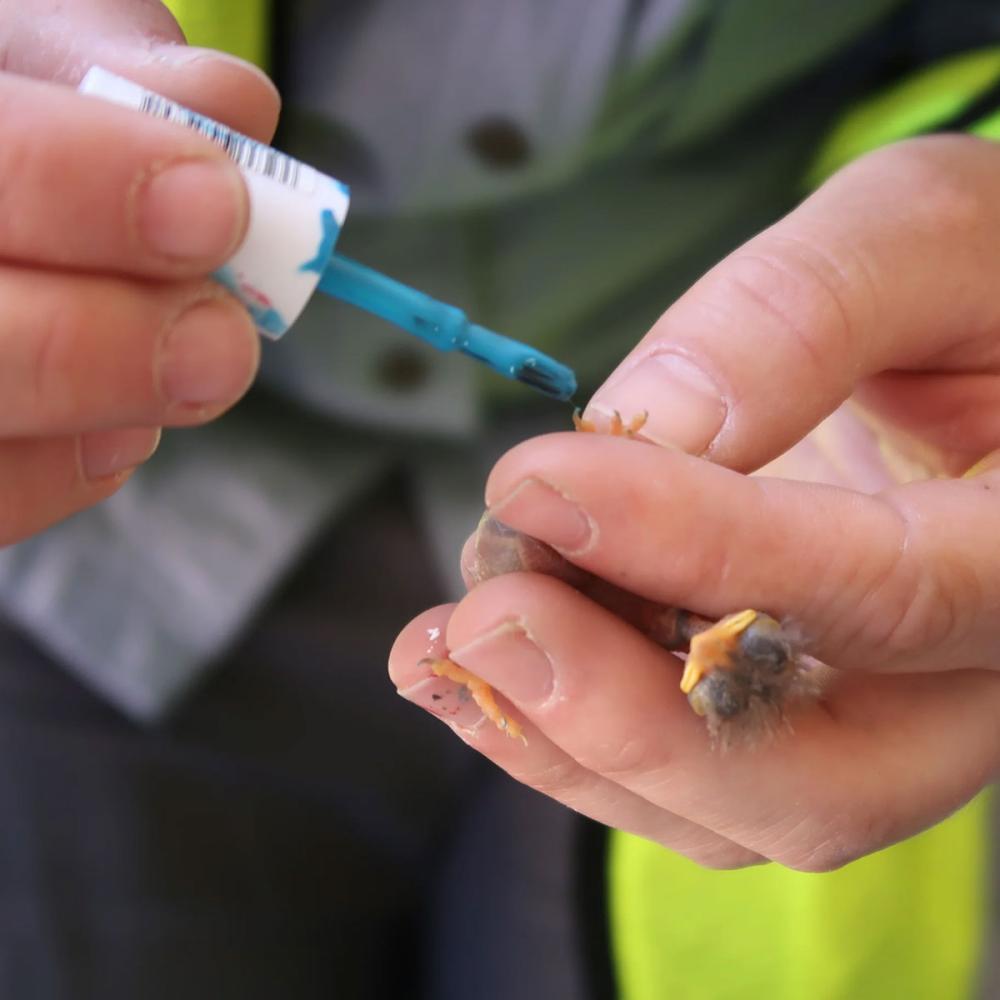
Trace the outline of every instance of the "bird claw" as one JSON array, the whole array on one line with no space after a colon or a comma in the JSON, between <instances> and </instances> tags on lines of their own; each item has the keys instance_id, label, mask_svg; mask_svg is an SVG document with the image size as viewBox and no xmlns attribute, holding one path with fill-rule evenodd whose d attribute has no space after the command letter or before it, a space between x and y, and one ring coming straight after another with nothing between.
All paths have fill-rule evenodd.
<instances>
[{"instance_id":1,"label":"bird claw","mask_svg":"<svg viewBox=\"0 0 1000 1000\"><path fill-rule=\"evenodd\" d=\"M636 437L648 421L648 411L644 411L634 416L626 423L622 418L620 414L616 409L613 413L608 429L603 432L613 436ZM591 433L602 433L593 420L583 417L578 409L573 412L573 424L575 429L580 432Z\"/></svg>"},{"instance_id":2,"label":"bird claw","mask_svg":"<svg viewBox=\"0 0 1000 1000\"><path fill-rule=\"evenodd\" d=\"M467 689L472 698L488 719L510 738L519 740L526 745L527 741L519 723L505 715L500 708L490 685L450 659L428 658L421 661L421 665L429 667L434 675L451 680Z\"/></svg>"}]
</instances>

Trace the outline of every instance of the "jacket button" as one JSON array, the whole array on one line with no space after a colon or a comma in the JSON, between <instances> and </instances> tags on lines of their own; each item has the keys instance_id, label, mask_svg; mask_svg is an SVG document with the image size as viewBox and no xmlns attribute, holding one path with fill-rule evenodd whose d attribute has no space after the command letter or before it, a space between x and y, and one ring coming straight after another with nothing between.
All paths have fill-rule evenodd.
<instances>
[{"instance_id":1,"label":"jacket button","mask_svg":"<svg viewBox=\"0 0 1000 1000\"><path fill-rule=\"evenodd\" d=\"M512 169L522 166L530 160L532 153L530 141L521 127L511 119L498 116L484 119L469 128L465 136L467 144L472 151L485 165L497 169Z\"/></svg>"},{"instance_id":2,"label":"jacket button","mask_svg":"<svg viewBox=\"0 0 1000 1000\"><path fill-rule=\"evenodd\" d=\"M379 385L395 392L406 393L416 391L426 383L431 373L430 362L424 354L413 348L406 346L400 346L382 353L376 361L374 375Z\"/></svg>"}]
</instances>

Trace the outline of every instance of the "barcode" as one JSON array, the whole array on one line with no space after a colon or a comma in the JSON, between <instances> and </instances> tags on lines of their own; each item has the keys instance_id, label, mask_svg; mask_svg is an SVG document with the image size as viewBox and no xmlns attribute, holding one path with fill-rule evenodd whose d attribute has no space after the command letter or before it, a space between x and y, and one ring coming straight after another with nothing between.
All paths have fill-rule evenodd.
<instances>
[{"instance_id":1,"label":"barcode","mask_svg":"<svg viewBox=\"0 0 1000 1000\"><path fill-rule=\"evenodd\" d=\"M240 134L210 119L180 106L154 93L144 92L139 110L151 116L183 125L196 131L210 139L223 148L233 161L243 169L293 188L305 194L312 194L315 186L313 172L291 157Z\"/></svg>"}]
</instances>

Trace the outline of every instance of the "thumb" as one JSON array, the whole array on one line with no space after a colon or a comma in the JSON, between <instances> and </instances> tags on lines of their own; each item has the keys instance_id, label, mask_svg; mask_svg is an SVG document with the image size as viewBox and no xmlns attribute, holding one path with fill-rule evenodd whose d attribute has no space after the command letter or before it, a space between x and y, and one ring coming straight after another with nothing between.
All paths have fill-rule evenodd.
<instances>
[{"instance_id":1,"label":"thumb","mask_svg":"<svg viewBox=\"0 0 1000 1000\"><path fill-rule=\"evenodd\" d=\"M279 94L266 75L252 64L220 52L188 47L176 20L159 0L95 0L67 3L62 0L21 0L17 3L0 4L0 68L9 72L76 86L91 66L99 65L221 121L246 134L267 142L273 134L280 106Z\"/></svg>"},{"instance_id":2,"label":"thumb","mask_svg":"<svg viewBox=\"0 0 1000 1000\"><path fill-rule=\"evenodd\" d=\"M600 424L617 410L627 419L645 410L649 417L641 435L742 471L754 470L787 450L848 398L860 381L887 370L946 373L999 371L1000 296L996 294L997 262L1000 258L1000 146L973 138L952 136L908 141L869 155L838 174L791 214L722 261L670 308L592 399L585 415Z\"/></svg>"}]
</instances>

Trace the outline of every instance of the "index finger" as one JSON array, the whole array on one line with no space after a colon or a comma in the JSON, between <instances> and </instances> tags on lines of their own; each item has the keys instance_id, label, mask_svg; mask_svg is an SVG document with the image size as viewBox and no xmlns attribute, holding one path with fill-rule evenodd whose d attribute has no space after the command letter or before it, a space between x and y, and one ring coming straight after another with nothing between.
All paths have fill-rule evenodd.
<instances>
[{"instance_id":1,"label":"index finger","mask_svg":"<svg viewBox=\"0 0 1000 1000\"><path fill-rule=\"evenodd\" d=\"M0 145L0 260L66 269L108 272L154 278L180 278L206 274L229 259L244 239L249 212L247 191L238 169L221 148L194 132L92 99L55 85L0 74L0 118L3 141Z\"/></svg>"}]
</instances>

